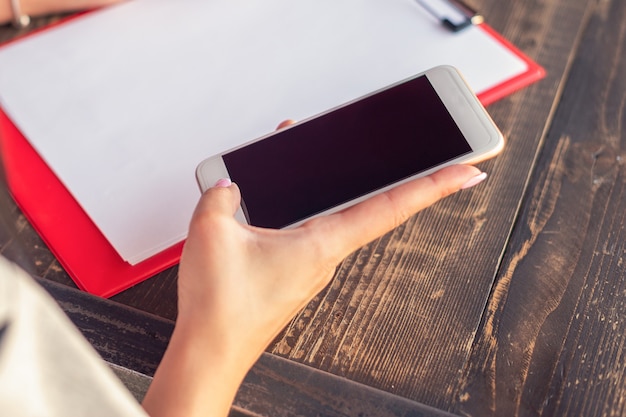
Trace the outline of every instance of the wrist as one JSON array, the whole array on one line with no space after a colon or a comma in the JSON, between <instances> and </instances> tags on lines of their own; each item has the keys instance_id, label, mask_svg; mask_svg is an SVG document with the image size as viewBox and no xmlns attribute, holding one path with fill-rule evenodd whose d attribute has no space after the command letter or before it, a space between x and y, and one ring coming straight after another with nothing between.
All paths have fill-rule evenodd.
<instances>
[{"instance_id":1,"label":"wrist","mask_svg":"<svg viewBox=\"0 0 626 417\"><path fill-rule=\"evenodd\" d=\"M236 335L239 334L239 329L227 328L212 324L209 317L202 320L186 320L180 316L177 319L175 330L171 340L179 348L183 349L191 357L195 357L210 366L213 371L218 371L230 375L239 375L243 377L258 358L259 354L255 349L251 349L252 345Z\"/></svg>"},{"instance_id":2,"label":"wrist","mask_svg":"<svg viewBox=\"0 0 626 417\"><path fill-rule=\"evenodd\" d=\"M201 330L187 322L178 320L169 344L142 405L151 416L183 415L188 416L227 416L237 391L251 365L248 361L238 358L236 352L224 343L219 334L203 334Z\"/></svg>"}]
</instances>

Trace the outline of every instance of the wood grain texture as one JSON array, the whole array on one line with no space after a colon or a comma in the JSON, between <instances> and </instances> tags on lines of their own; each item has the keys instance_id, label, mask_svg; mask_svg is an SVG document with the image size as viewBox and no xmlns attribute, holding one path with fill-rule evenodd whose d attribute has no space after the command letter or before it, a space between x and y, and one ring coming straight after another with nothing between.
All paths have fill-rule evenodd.
<instances>
[{"instance_id":1,"label":"wood grain texture","mask_svg":"<svg viewBox=\"0 0 626 417\"><path fill-rule=\"evenodd\" d=\"M626 288L624 266L624 183L623 152L626 84L625 6L622 0L532 0L521 2L475 0L470 2L486 15L488 23L548 70L546 79L489 107L490 113L507 138L506 150L497 158L480 166L491 175L484 185L460 193L415 216L404 225L353 254L341 264L332 283L299 314L269 348L270 353L457 414L474 416L625 415L624 325ZM46 279L72 285L66 275L9 199L6 203L13 233L0 234L0 253L18 257L25 246L25 261L34 260L31 270ZM176 267L116 296L114 300L172 320L176 315ZM298 388L314 401L328 394L305 383ZM9 28L0 28L0 40L15 35Z\"/></svg>"},{"instance_id":2,"label":"wood grain texture","mask_svg":"<svg viewBox=\"0 0 626 417\"><path fill-rule=\"evenodd\" d=\"M570 65L572 53L587 15L588 1L565 2L559 1L503 3L484 1L478 8L486 12L487 20L548 70L548 77L540 83L490 106L489 110L508 138L506 149L497 159L481 165L491 175L486 186L458 194L419 214L397 230L357 252L343 263L330 287L297 316L271 349L273 353L446 410L458 401L459 386L504 249L507 243L538 151ZM491 17L490 10L498 11Z\"/></svg>"},{"instance_id":3,"label":"wood grain texture","mask_svg":"<svg viewBox=\"0 0 626 417\"><path fill-rule=\"evenodd\" d=\"M235 398L231 416L263 416L274 417L302 415L357 417L375 416L452 417L448 413L308 367L264 353L246 377ZM119 375L126 375L126 380L136 387L134 392L140 400L145 392L168 344L174 326L173 322L50 281L43 279L39 281L54 298L103 359L112 364ZM133 372L130 379L128 371Z\"/></svg>"},{"instance_id":4,"label":"wood grain texture","mask_svg":"<svg viewBox=\"0 0 626 417\"><path fill-rule=\"evenodd\" d=\"M605 0L594 4L593 14L588 25L530 187L530 192L514 234L490 301L466 374L465 384L459 392L460 403L455 411L463 415L482 416L617 416L626 414L625 318L626 314L626 170L624 163L626 138L626 2Z\"/></svg>"}]
</instances>

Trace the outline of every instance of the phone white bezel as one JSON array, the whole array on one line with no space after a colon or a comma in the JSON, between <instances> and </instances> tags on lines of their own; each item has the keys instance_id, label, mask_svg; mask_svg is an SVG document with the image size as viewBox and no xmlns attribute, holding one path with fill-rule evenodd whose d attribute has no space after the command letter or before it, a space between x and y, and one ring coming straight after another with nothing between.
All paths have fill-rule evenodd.
<instances>
[{"instance_id":1,"label":"phone white bezel","mask_svg":"<svg viewBox=\"0 0 626 417\"><path fill-rule=\"evenodd\" d=\"M439 66L331 109L325 112L303 120L291 125L223 152L225 154L280 133L286 130L370 96L421 76L425 75L428 79L471 147L472 152L449 161L380 189L371 192L365 195L316 214L289 225L285 228L293 228L313 218L337 212L397 186L417 178L425 176L446 166L458 164L474 164L494 156L502 150L504 143L503 136L482 105L465 81L462 76L453 66ZM199 164L196 171L196 177L202 193L212 186L221 178L231 178L220 154L206 159ZM247 221L240 206L235 215L236 219L246 225Z\"/></svg>"}]
</instances>

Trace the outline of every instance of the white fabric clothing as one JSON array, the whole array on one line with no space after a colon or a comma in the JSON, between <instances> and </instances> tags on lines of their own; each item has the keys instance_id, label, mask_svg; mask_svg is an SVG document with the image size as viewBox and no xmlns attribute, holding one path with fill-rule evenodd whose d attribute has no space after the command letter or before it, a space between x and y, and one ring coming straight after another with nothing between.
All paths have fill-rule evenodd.
<instances>
[{"instance_id":1,"label":"white fabric clothing","mask_svg":"<svg viewBox=\"0 0 626 417\"><path fill-rule=\"evenodd\" d=\"M56 303L36 282L17 266L0 256L0 415L15 417L70 417L74 416L105 417L143 417L148 416L137 402L71 322Z\"/></svg>"}]
</instances>

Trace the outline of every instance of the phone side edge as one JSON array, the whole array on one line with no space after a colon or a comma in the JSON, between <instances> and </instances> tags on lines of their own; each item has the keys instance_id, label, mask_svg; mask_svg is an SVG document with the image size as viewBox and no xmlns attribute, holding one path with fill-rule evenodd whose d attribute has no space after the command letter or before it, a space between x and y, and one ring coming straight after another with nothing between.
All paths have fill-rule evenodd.
<instances>
[{"instance_id":1,"label":"phone side edge","mask_svg":"<svg viewBox=\"0 0 626 417\"><path fill-rule=\"evenodd\" d=\"M196 168L196 180L202 194L210 188L219 180L225 178L231 178L221 154L216 156L210 157L200 162ZM242 201L234 214L235 219L242 224L249 224L248 220L244 213L243 207L243 203Z\"/></svg>"},{"instance_id":2,"label":"phone side edge","mask_svg":"<svg viewBox=\"0 0 626 417\"><path fill-rule=\"evenodd\" d=\"M476 163L495 156L504 148L504 136L489 114L458 69L451 66L439 66L426 71L426 75L446 108L476 154L468 163Z\"/></svg>"}]
</instances>

